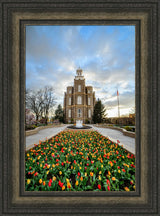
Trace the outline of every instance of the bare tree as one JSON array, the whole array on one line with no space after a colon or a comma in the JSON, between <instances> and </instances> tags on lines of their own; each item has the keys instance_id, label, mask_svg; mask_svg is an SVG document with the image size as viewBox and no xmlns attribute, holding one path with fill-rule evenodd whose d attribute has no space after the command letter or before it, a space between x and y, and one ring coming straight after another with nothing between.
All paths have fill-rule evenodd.
<instances>
[{"instance_id":1,"label":"bare tree","mask_svg":"<svg viewBox=\"0 0 160 216\"><path fill-rule=\"evenodd\" d=\"M48 118L49 112L53 107L56 103L55 102L54 90L52 86L45 86L43 90L43 99L42 112L43 114L42 115L45 119L46 120L46 124L47 124L47 120Z\"/></svg>"},{"instance_id":2,"label":"bare tree","mask_svg":"<svg viewBox=\"0 0 160 216\"><path fill-rule=\"evenodd\" d=\"M38 90L34 90L28 89L26 91L26 108L28 108L34 112L36 116L36 121L38 121L40 117L41 118L45 118L46 125L47 123L47 122L49 111L55 104L55 101L54 90L52 86L47 86Z\"/></svg>"},{"instance_id":3,"label":"bare tree","mask_svg":"<svg viewBox=\"0 0 160 216\"><path fill-rule=\"evenodd\" d=\"M36 116L36 122L39 118L41 113L41 108L43 103L42 96L42 90L38 90L36 91L31 89L27 89L26 92L26 108L28 108L34 112Z\"/></svg>"}]
</instances>

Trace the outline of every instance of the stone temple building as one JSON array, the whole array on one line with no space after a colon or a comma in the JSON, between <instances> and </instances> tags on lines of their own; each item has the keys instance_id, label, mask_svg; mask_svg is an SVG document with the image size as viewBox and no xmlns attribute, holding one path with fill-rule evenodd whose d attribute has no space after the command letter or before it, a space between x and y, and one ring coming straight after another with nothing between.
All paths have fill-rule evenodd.
<instances>
[{"instance_id":1,"label":"stone temple building","mask_svg":"<svg viewBox=\"0 0 160 216\"><path fill-rule=\"evenodd\" d=\"M64 108L65 122L68 123L76 123L77 121L81 121L81 123L92 123L92 118L94 107L96 101L95 96L95 92L93 92L93 87L91 86L85 86L85 79L83 75L82 69L78 68L80 69L77 69L75 78L74 79L74 86L68 86L66 91L64 94Z\"/></svg>"}]
</instances>

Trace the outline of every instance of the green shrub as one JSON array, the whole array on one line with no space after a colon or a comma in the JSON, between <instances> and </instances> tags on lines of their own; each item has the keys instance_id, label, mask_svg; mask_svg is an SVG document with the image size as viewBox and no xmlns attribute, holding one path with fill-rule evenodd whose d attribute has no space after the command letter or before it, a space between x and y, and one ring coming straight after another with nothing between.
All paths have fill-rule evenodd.
<instances>
[{"instance_id":1,"label":"green shrub","mask_svg":"<svg viewBox=\"0 0 160 216\"><path fill-rule=\"evenodd\" d=\"M89 122L89 120L87 119L85 119L85 124L88 124Z\"/></svg>"},{"instance_id":2,"label":"green shrub","mask_svg":"<svg viewBox=\"0 0 160 216\"><path fill-rule=\"evenodd\" d=\"M32 130L36 128L38 126L34 125L26 125L25 128L25 130Z\"/></svg>"},{"instance_id":3,"label":"green shrub","mask_svg":"<svg viewBox=\"0 0 160 216\"><path fill-rule=\"evenodd\" d=\"M124 129L128 131L132 131L132 128L128 126L125 126Z\"/></svg>"}]
</instances>

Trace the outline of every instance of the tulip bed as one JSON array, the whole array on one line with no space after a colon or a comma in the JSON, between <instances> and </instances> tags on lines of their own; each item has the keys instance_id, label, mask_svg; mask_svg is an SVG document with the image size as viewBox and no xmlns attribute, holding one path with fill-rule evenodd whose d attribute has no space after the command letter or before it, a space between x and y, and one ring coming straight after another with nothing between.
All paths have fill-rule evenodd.
<instances>
[{"instance_id":1,"label":"tulip bed","mask_svg":"<svg viewBox=\"0 0 160 216\"><path fill-rule=\"evenodd\" d=\"M25 159L25 190L28 191L135 191L135 156L124 149L118 143L114 143L96 131L79 131L75 132L71 131L63 131L49 140L40 143L33 148L26 152Z\"/></svg>"}]
</instances>

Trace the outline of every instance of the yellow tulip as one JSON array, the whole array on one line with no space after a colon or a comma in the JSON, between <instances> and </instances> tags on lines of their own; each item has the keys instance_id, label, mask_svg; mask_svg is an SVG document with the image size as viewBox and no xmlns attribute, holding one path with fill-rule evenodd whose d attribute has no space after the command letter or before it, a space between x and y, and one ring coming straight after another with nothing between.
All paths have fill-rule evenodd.
<instances>
[{"instance_id":1,"label":"yellow tulip","mask_svg":"<svg viewBox=\"0 0 160 216\"><path fill-rule=\"evenodd\" d=\"M42 179L40 179L39 181L40 185L42 183Z\"/></svg>"},{"instance_id":2,"label":"yellow tulip","mask_svg":"<svg viewBox=\"0 0 160 216\"><path fill-rule=\"evenodd\" d=\"M62 189L63 190L65 190L65 186L63 184Z\"/></svg>"},{"instance_id":3,"label":"yellow tulip","mask_svg":"<svg viewBox=\"0 0 160 216\"><path fill-rule=\"evenodd\" d=\"M71 186L70 182L67 182L67 188L69 188L70 190Z\"/></svg>"},{"instance_id":4,"label":"yellow tulip","mask_svg":"<svg viewBox=\"0 0 160 216\"><path fill-rule=\"evenodd\" d=\"M93 176L93 172L90 172L90 176Z\"/></svg>"},{"instance_id":5,"label":"yellow tulip","mask_svg":"<svg viewBox=\"0 0 160 216\"><path fill-rule=\"evenodd\" d=\"M131 190L127 187L123 188L126 190L124 191L129 191Z\"/></svg>"},{"instance_id":6,"label":"yellow tulip","mask_svg":"<svg viewBox=\"0 0 160 216\"><path fill-rule=\"evenodd\" d=\"M53 178L53 181L57 180L56 179L55 175Z\"/></svg>"},{"instance_id":7,"label":"yellow tulip","mask_svg":"<svg viewBox=\"0 0 160 216\"><path fill-rule=\"evenodd\" d=\"M59 174L62 175L62 173L63 172L59 171Z\"/></svg>"},{"instance_id":8,"label":"yellow tulip","mask_svg":"<svg viewBox=\"0 0 160 216\"><path fill-rule=\"evenodd\" d=\"M27 179L27 184L30 184L31 180L29 179Z\"/></svg>"}]
</instances>

